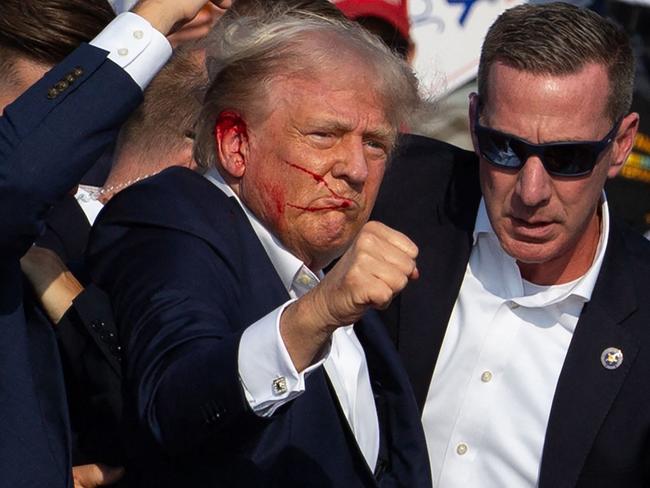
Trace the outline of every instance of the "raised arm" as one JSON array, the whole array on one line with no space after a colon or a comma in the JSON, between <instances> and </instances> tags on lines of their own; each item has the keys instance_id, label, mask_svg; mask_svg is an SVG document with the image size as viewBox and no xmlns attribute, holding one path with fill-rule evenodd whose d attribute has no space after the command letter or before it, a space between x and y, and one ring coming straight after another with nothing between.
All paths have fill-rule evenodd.
<instances>
[{"instance_id":1,"label":"raised arm","mask_svg":"<svg viewBox=\"0 0 650 488\"><path fill-rule=\"evenodd\" d=\"M120 126L141 101L142 89L164 64L171 53L171 48L163 36L191 19L207 1L203 0L142 0L134 9L134 14L119 15L90 45L82 45L6 108L0 120L0 253L5 256L21 257L42 230L44 216L51 205L74 186L114 138ZM229 1L214 1L219 6L227 6Z\"/></svg>"}]
</instances>

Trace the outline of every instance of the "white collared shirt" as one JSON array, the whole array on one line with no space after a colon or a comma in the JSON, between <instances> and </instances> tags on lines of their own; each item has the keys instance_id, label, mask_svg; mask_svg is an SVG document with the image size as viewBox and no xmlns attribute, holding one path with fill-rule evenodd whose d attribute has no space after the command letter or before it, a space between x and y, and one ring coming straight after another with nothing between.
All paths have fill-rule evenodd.
<instances>
[{"instance_id":1,"label":"white collared shirt","mask_svg":"<svg viewBox=\"0 0 650 488\"><path fill-rule=\"evenodd\" d=\"M100 192L102 188L93 186L80 184L74 196L78 204L84 213L91 227L92 226L103 207L103 204L98 200L97 196Z\"/></svg>"},{"instance_id":2,"label":"white collared shirt","mask_svg":"<svg viewBox=\"0 0 650 488\"><path fill-rule=\"evenodd\" d=\"M504 252L490 224L483 200L480 205L474 233L474 244L459 295L454 306L435 368L422 417L435 488L478 488L533 487L537 485L545 436L553 397L562 366L584 303L589 301L605 255L609 230L608 206L604 194L601 208L602 228L597 251L592 265L585 275L569 283L551 286L539 286L522 279L516 261Z\"/></svg>"},{"instance_id":3,"label":"white collared shirt","mask_svg":"<svg viewBox=\"0 0 650 488\"><path fill-rule=\"evenodd\" d=\"M332 336L330 346L321 359L299 374L295 368L283 342L279 328L281 314L287 306L319 283L322 274L316 275L282 245L280 241L265 228L224 181L215 168L206 171L205 177L214 184L229 197L235 198L245 213L282 282L292 299L249 326L243 334L240 342L238 360L240 379L250 406L259 416L270 416L281 406L299 396L305 389L305 378L317 368L323 365L336 393L340 405L370 469L374 471L379 451L379 425L364 351L351 325L337 329ZM282 379L281 387L278 386L278 379Z\"/></svg>"},{"instance_id":4,"label":"white collared shirt","mask_svg":"<svg viewBox=\"0 0 650 488\"><path fill-rule=\"evenodd\" d=\"M144 90L151 80L164 65L172 54L171 46L163 34L151 26L147 20L131 12L126 12L118 16L89 43L94 46L108 51L108 58L126 71L137 84Z\"/></svg>"}]
</instances>

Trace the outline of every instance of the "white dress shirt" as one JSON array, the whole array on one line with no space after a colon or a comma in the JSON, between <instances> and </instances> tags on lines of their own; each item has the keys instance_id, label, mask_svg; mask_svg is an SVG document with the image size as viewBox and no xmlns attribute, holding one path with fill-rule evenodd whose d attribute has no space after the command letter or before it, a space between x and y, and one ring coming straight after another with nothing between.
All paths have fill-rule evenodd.
<instances>
[{"instance_id":1,"label":"white dress shirt","mask_svg":"<svg viewBox=\"0 0 650 488\"><path fill-rule=\"evenodd\" d=\"M101 188L88 185L82 185L80 184L74 196L78 204L84 213L90 225L92 226L103 206L103 204L98 200L97 195L99 195Z\"/></svg>"},{"instance_id":2,"label":"white dress shirt","mask_svg":"<svg viewBox=\"0 0 650 488\"><path fill-rule=\"evenodd\" d=\"M153 78L168 60L172 52L171 46L164 35L151 26L147 20L135 14L127 12L118 16L101 31L89 44L109 52L108 58L119 66L144 90ZM83 185L79 185L75 198L92 226L103 206L101 202L97 200L100 188Z\"/></svg>"},{"instance_id":3,"label":"white dress shirt","mask_svg":"<svg viewBox=\"0 0 650 488\"><path fill-rule=\"evenodd\" d=\"M279 240L268 231L240 200L215 169L210 169L204 176L230 197L235 198L245 213L289 295L291 299L245 329L240 342L238 361L240 379L250 406L259 416L270 416L281 406L299 396L305 389L305 378L318 367L324 367L336 393L338 400L359 447L371 470L375 468L379 447L379 425L364 351L351 325L337 329L332 336L330 347L316 363L299 374L292 362L281 337L279 327L281 314L287 306L319 283L320 276L316 275L282 245Z\"/></svg>"},{"instance_id":4,"label":"white dress shirt","mask_svg":"<svg viewBox=\"0 0 650 488\"><path fill-rule=\"evenodd\" d=\"M108 58L126 71L137 84L144 90L151 80L168 60L172 52L171 46L163 34L151 26L147 20L133 13L128 12L119 15L89 43L94 46L105 50L109 52Z\"/></svg>"},{"instance_id":5,"label":"white dress shirt","mask_svg":"<svg viewBox=\"0 0 650 488\"><path fill-rule=\"evenodd\" d=\"M535 487L538 481L542 452L551 406L560 372L584 303L590 300L607 245L609 222L607 202L603 194L601 235L593 264L584 276L569 283L551 286L539 286L522 279L516 261L504 252L490 224L483 200L480 205L474 233L474 244L459 295L454 306L435 368L422 417L435 487L444 488L478 487L485 488Z\"/></svg>"}]
</instances>

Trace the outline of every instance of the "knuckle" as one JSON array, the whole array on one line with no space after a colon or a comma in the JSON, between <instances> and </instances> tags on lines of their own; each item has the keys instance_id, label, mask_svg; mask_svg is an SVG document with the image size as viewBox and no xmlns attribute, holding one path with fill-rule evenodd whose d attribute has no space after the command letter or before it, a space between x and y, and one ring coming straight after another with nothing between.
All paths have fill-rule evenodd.
<instances>
[{"instance_id":1,"label":"knuckle","mask_svg":"<svg viewBox=\"0 0 650 488\"><path fill-rule=\"evenodd\" d=\"M401 275L399 279L397 284L397 288L395 288L395 291L398 292L402 291L408 284L409 280L407 275Z\"/></svg>"},{"instance_id":2,"label":"knuckle","mask_svg":"<svg viewBox=\"0 0 650 488\"><path fill-rule=\"evenodd\" d=\"M374 247L376 243L376 239L374 235L368 232L362 232L357 239L357 246L359 249L366 250L370 249Z\"/></svg>"}]
</instances>

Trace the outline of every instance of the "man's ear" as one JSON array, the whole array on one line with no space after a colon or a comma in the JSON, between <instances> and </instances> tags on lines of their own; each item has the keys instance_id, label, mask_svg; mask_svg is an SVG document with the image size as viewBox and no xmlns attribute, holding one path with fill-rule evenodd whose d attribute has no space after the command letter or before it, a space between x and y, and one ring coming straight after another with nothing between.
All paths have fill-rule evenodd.
<instances>
[{"instance_id":1,"label":"man's ear","mask_svg":"<svg viewBox=\"0 0 650 488\"><path fill-rule=\"evenodd\" d=\"M639 122L639 113L630 113L622 119L619 129L612 144L612 156L608 172L608 177L613 178L618 174L627 160L630 153L634 145L634 141L638 130Z\"/></svg>"},{"instance_id":2,"label":"man's ear","mask_svg":"<svg viewBox=\"0 0 650 488\"><path fill-rule=\"evenodd\" d=\"M480 157L476 135L474 129L476 120L479 116L479 95L473 91L469 96L469 103L468 118L469 130L471 137L475 153Z\"/></svg>"},{"instance_id":3,"label":"man's ear","mask_svg":"<svg viewBox=\"0 0 650 488\"><path fill-rule=\"evenodd\" d=\"M237 113L233 111L223 111L217 118L215 123L214 134L216 145L217 155L222 167L229 176L236 178L241 178L245 172L247 160L248 148L248 137L246 124L242 117Z\"/></svg>"}]
</instances>

